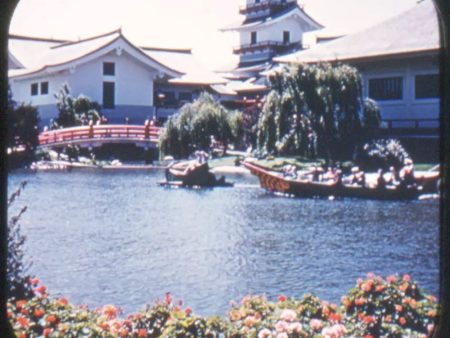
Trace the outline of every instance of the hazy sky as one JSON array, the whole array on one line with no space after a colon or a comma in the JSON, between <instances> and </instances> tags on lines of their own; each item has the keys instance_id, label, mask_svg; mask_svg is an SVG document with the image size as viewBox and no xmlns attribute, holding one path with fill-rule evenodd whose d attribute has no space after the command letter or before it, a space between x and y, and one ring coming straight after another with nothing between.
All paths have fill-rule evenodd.
<instances>
[{"instance_id":1,"label":"hazy sky","mask_svg":"<svg viewBox=\"0 0 450 338\"><path fill-rule=\"evenodd\" d=\"M227 32L222 34L218 29L242 19L238 12L238 8L245 4L245 0L20 0L12 19L10 33L30 36L74 39L83 38L107 32L121 27L125 36L139 45L181 48L192 48L198 59L210 68L219 68L233 61L232 47L239 44L238 33ZM341 31L354 31L395 15L415 5L418 0L301 0L306 12L329 29Z\"/></svg>"}]
</instances>

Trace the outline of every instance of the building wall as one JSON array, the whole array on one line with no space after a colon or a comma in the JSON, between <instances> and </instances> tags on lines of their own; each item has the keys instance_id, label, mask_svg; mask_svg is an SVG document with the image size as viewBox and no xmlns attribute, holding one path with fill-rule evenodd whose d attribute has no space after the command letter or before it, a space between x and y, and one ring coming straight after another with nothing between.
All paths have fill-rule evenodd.
<instances>
[{"instance_id":1,"label":"building wall","mask_svg":"<svg viewBox=\"0 0 450 338\"><path fill-rule=\"evenodd\" d=\"M437 127L438 123L440 108L440 98L435 98L417 99L415 96L415 77L418 75L435 74L439 74L439 66L437 54L419 57L398 59L391 60L387 59L377 62L354 63L361 72L363 80L363 92L365 97L369 97L369 83L370 79L376 79L394 77L401 77L403 84L403 92L402 99L396 100L376 100L380 108L383 120L399 119L408 120L423 120L419 122L419 126L427 128L432 127ZM392 127L403 127L408 128L414 126L415 121L405 121L403 122L394 122ZM432 119L435 121L424 121L423 119Z\"/></svg>"},{"instance_id":2,"label":"building wall","mask_svg":"<svg viewBox=\"0 0 450 338\"><path fill-rule=\"evenodd\" d=\"M95 60L59 72L55 74L42 75L31 79L11 79L10 83L14 99L18 102L27 102L38 107L43 125L48 124L49 120L57 116L54 93L58 92L65 82L69 85L71 95L75 97L82 94L87 96L92 100L102 104L103 96L103 81L110 81L115 83L115 109L101 109L103 113L111 120L122 121L127 117L131 120L140 120L153 113L153 79L157 72L142 64L123 51L121 55L111 52ZM103 62L115 62L115 76L103 76ZM43 95L39 92L41 82L48 82L49 86L48 94ZM31 83L38 83L39 90L38 95L31 96Z\"/></svg>"},{"instance_id":3,"label":"building wall","mask_svg":"<svg viewBox=\"0 0 450 338\"><path fill-rule=\"evenodd\" d=\"M302 40L302 36L303 32L309 30L309 25L297 19L292 18L288 18L273 24L261 27L257 29L242 31L240 33L240 41L241 45L251 44L251 31L257 31L257 42L268 41L276 41L283 42L283 31L290 31L290 42L298 42Z\"/></svg>"}]
</instances>

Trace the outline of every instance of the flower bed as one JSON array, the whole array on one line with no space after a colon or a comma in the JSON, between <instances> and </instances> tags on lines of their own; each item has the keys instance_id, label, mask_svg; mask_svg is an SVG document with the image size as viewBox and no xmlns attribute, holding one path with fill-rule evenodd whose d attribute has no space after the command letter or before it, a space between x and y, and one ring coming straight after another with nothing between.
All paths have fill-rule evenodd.
<instances>
[{"instance_id":1,"label":"flower bed","mask_svg":"<svg viewBox=\"0 0 450 338\"><path fill-rule=\"evenodd\" d=\"M384 279L369 272L366 279L357 281L356 285L342 298L340 305L332 304L309 294L298 300L281 295L276 301L270 301L262 296L245 296L240 303L233 303L226 318L214 316L206 318L195 315L190 307L184 307L181 301L174 301L169 293L161 300L137 313L123 318L119 309L112 305L106 305L99 309L92 310L85 306L77 306L70 304L66 298L55 299L49 296L45 287L36 279L30 280L35 293L29 300L20 300L10 299L7 305L7 314L11 324L18 337L131 337L135 338L166 337L224 337L287 338L310 337L338 338L343 337L426 337L431 335L438 315L438 307L435 297L424 293L408 275L398 276L390 276Z\"/></svg>"}]
</instances>

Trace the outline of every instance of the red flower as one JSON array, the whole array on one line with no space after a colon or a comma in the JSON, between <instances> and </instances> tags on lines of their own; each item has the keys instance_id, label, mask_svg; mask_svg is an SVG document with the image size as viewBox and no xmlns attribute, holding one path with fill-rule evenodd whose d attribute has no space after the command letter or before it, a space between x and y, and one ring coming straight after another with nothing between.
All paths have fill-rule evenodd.
<instances>
[{"instance_id":1,"label":"red flower","mask_svg":"<svg viewBox=\"0 0 450 338\"><path fill-rule=\"evenodd\" d=\"M374 316L365 316L363 319L363 320L366 324L370 324L376 322L376 320Z\"/></svg>"},{"instance_id":2,"label":"red flower","mask_svg":"<svg viewBox=\"0 0 450 338\"><path fill-rule=\"evenodd\" d=\"M285 295L281 295L278 297L278 301L280 302L284 302L288 299L287 298Z\"/></svg>"},{"instance_id":3,"label":"red flower","mask_svg":"<svg viewBox=\"0 0 450 338\"><path fill-rule=\"evenodd\" d=\"M369 334L364 336L362 337L364 338L374 338L374 336Z\"/></svg>"},{"instance_id":4,"label":"red flower","mask_svg":"<svg viewBox=\"0 0 450 338\"><path fill-rule=\"evenodd\" d=\"M67 298L60 298L59 301L60 304L63 305L67 305L68 303L68 302Z\"/></svg>"},{"instance_id":5,"label":"red flower","mask_svg":"<svg viewBox=\"0 0 450 338\"><path fill-rule=\"evenodd\" d=\"M16 320L17 324L21 325L20 326L25 328L29 326L29 321L25 317L19 316Z\"/></svg>"},{"instance_id":6,"label":"red flower","mask_svg":"<svg viewBox=\"0 0 450 338\"><path fill-rule=\"evenodd\" d=\"M46 292L46 287L43 285L40 286L34 290L42 294L45 294Z\"/></svg>"},{"instance_id":7,"label":"red flower","mask_svg":"<svg viewBox=\"0 0 450 338\"><path fill-rule=\"evenodd\" d=\"M8 309L7 312L7 317L8 319L12 318L13 314L11 310Z\"/></svg>"},{"instance_id":8,"label":"red flower","mask_svg":"<svg viewBox=\"0 0 450 338\"><path fill-rule=\"evenodd\" d=\"M25 300L18 300L16 303L16 309L19 310L27 303Z\"/></svg>"},{"instance_id":9,"label":"red flower","mask_svg":"<svg viewBox=\"0 0 450 338\"><path fill-rule=\"evenodd\" d=\"M378 285L376 288L376 292L382 292L385 288L385 286L383 285Z\"/></svg>"},{"instance_id":10,"label":"red flower","mask_svg":"<svg viewBox=\"0 0 450 338\"><path fill-rule=\"evenodd\" d=\"M37 278L30 278L29 283L30 281L30 284L34 285L38 285L40 282L41 281Z\"/></svg>"},{"instance_id":11,"label":"red flower","mask_svg":"<svg viewBox=\"0 0 450 338\"><path fill-rule=\"evenodd\" d=\"M126 327L122 327L119 331L118 333L119 337L120 337L124 338L128 336L129 331Z\"/></svg>"},{"instance_id":12,"label":"red flower","mask_svg":"<svg viewBox=\"0 0 450 338\"><path fill-rule=\"evenodd\" d=\"M332 313L330 314L328 319L332 321L338 321L338 322L342 320L342 315L338 313Z\"/></svg>"},{"instance_id":13,"label":"red flower","mask_svg":"<svg viewBox=\"0 0 450 338\"><path fill-rule=\"evenodd\" d=\"M44 337L48 337L51 333L53 330L54 329L49 328L45 328L43 331L43 333Z\"/></svg>"},{"instance_id":14,"label":"red flower","mask_svg":"<svg viewBox=\"0 0 450 338\"><path fill-rule=\"evenodd\" d=\"M190 316L191 312L192 314L192 309L193 308L189 307L185 309L185 312L186 316Z\"/></svg>"},{"instance_id":15,"label":"red flower","mask_svg":"<svg viewBox=\"0 0 450 338\"><path fill-rule=\"evenodd\" d=\"M53 324L57 322L57 317L54 315L50 315L46 317L46 321L50 324L52 325Z\"/></svg>"},{"instance_id":16,"label":"red flower","mask_svg":"<svg viewBox=\"0 0 450 338\"><path fill-rule=\"evenodd\" d=\"M147 330L145 329L139 329L138 332L138 338L146 338L147 336Z\"/></svg>"},{"instance_id":17,"label":"red flower","mask_svg":"<svg viewBox=\"0 0 450 338\"><path fill-rule=\"evenodd\" d=\"M113 305L105 305L102 310L102 313L109 319L114 319L116 318L118 313L118 309Z\"/></svg>"},{"instance_id":18,"label":"red flower","mask_svg":"<svg viewBox=\"0 0 450 338\"><path fill-rule=\"evenodd\" d=\"M29 313L28 309L24 308L21 309L21 314L26 315L30 314Z\"/></svg>"},{"instance_id":19,"label":"red flower","mask_svg":"<svg viewBox=\"0 0 450 338\"><path fill-rule=\"evenodd\" d=\"M399 320L399 324L403 326L404 325L406 324L406 319L404 317L400 317Z\"/></svg>"},{"instance_id":20,"label":"red flower","mask_svg":"<svg viewBox=\"0 0 450 338\"><path fill-rule=\"evenodd\" d=\"M38 318L42 317L45 313L45 311L43 309L39 308L34 311L34 316Z\"/></svg>"}]
</instances>

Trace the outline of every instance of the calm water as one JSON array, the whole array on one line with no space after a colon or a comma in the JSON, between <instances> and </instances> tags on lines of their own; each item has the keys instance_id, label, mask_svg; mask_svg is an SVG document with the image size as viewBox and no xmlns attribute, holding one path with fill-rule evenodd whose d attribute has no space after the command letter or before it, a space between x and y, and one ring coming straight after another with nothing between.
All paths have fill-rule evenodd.
<instances>
[{"instance_id":1,"label":"calm water","mask_svg":"<svg viewBox=\"0 0 450 338\"><path fill-rule=\"evenodd\" d=\"M336 302L355 284L356 279L371 271L384 276L395 273L409 273L427 292L438 294L438 264L439 202L435 200L404 202L383 202L345 199L332 201L316 199L293 199L274 196L263 191L252 176L228 176L237 183L235 187L202 190L166 189L155 184L164 176L162 172L127 172L77 171L44 173L14 173L8 178L11 191L25 178L29 183L15 207L26 204L29 208L22 220L22 232L27 235L26 256L34 262L30 271L41 279L52 295L68 297L72 302L95 307L110 303L123 307L126 312L135 312L170 291L201 315L225 314L231 300L240 300L245 294L266 294L270 299L282 294L298 297L310 291L323 299Z\"/></svg>"}]
</instances>

